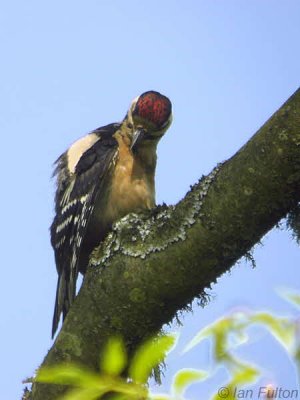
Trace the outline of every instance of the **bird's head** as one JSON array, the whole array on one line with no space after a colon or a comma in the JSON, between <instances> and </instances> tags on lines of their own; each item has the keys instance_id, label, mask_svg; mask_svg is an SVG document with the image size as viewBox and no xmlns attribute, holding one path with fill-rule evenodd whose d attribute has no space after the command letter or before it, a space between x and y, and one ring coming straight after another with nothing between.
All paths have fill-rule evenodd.
<instances>
[{"instance_id":1,"label":"bird's head","mask_svg":"<svg viewBox=\"0 0 300 400\"><path fill-rule=\"evenodd\" d=\"M132 127L132 138L131 148L133 151L142 146L146 146L152 144L157 144L160 139L169 127L172 121L172 105L169 99L165 96L155 91L147 91L132 101L127 117L129 123Z\"/></svg>"}]
</instances>

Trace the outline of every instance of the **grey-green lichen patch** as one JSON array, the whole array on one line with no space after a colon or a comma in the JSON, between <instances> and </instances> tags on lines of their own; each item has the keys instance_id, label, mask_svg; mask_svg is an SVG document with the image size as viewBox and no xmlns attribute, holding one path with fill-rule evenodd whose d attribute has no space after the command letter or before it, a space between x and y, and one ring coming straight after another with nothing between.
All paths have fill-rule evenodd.
<instances>
[{"instance_id":1,"label":"grey-green lichen patch","mask_svg":"<svg viewBox=\"0 0 300 400\"><path fill-rule=\"evenodd\" d=\"M143 259L148 255L154 252L162 251L172 244L186 239L188 231L197 220L202 217L201 209L205 198L213 181L214 181L220 169L222 164L218 164L209 175L202 177L197 184L193 185L185 197L184 201L175 206L167 206L164 204L150 211L138 214L132 213L126 216L114 224L112 230L103 243L95 249L91 256L90 265L95 266L99 266L105 263L117 252L127 256L136 257Z\"/></svg>"}]
</instances>

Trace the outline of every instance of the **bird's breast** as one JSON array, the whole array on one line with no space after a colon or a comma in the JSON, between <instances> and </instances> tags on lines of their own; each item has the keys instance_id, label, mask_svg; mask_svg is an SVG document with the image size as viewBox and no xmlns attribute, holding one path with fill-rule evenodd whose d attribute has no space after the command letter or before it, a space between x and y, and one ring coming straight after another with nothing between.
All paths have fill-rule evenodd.
<instances>
[{"instance_id":1,"label":"bird's breast","mask_svg":"<svg viewBox=\"0 0 300 400\"><path fill-rule=\"evenodd\" d=\"M131 212L153 208L155 205L155 187L154 180L155 164L151 167L143 162L144 160L134 156L130 150L125 148L120 147L118 156L114 170L111 182L110 192L107 205L107 213L106 217L113 222L125 215Z\"/></svg>"}]
</instances>

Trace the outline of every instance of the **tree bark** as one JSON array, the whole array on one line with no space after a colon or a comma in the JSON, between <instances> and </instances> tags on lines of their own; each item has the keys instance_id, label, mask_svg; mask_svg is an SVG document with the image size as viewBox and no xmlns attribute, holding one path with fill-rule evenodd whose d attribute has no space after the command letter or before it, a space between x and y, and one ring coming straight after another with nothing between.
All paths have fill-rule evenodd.
<instances>
[{"instance_id":1,"label":"tree bark","mask_svg":"<svg viewBox=\"0 0 300 400\"><path fill-rule=\"evenodd\" d=\"M177 311L185 308L196 296L205 299L205 290L223 273L228 270L300 201L300 88L295 93L233 157L215 168L210 175L201 179L176 206L160 206L146 214L130 214L117 223L105 241L93 252L90 265L79 293L53 346L41 366L49 366L68 361L77 362L97 370L100 351L110 335L122 335L130 354L145 337L158 332L164 323L170 323ZM66 388L60 386L35 383L32 388L31 400L55 400Z\"/></svg>"}]
</instances>

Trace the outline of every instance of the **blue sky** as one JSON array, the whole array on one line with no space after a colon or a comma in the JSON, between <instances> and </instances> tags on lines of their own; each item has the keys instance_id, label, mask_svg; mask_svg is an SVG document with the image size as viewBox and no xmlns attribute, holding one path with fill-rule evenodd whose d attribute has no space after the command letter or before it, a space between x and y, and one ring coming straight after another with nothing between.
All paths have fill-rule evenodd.
<instances>
[{"instance_id":1,"label":"blue sky","mask_svg":"<svg viewBox=\"0 0 300 400\"><path fill-rule=\"evenodd\" d=\"M2 308L0 324L1 383L1 399L12 400L21 396L21 380L31 375L51 346L50 333L56 283L56 272L48 231L53 215L54 184L51 180L52 163L73 141L94 128L122 119L132 99L146 90L157 90L168 96L173 102L174 123L160 144L157 174L157 202L176 203L200 176L209 172L217 163L233 155L299 86L300 57L299 52L300 28L300 2L296 0L238 0L142 1L100 0L49 2L12 0L1 4L0 13L1 62L0 67L0 121L2 140L2 155L0 159L2 187L1 205L2 213L2 285L0 296ZM275 288L288 287L299 289L299 251L287 231L271 231L255 252L257 268L253 270L249 264L242 262L221 278L211 291L213 299L205 309L194 306L194 312L184 316L179 349L201 328L235 307L244 306L256 309L272 309L279 313L292 313L293 309L276 295ZM244 355L266 368L266 379L273 379L282 386L295 387L294 371L289 359L269 335L261 330L255 340L243 349ZM205 368L209 359L209 344L205 344L181 358L175 353L169 357L166 377L160 390L167 390L172 374L181 367ZM205 398L227 378L221 370L215 379L204 385L196 385L188 394L191 399Z\"/></svg>"}]
</instances>

